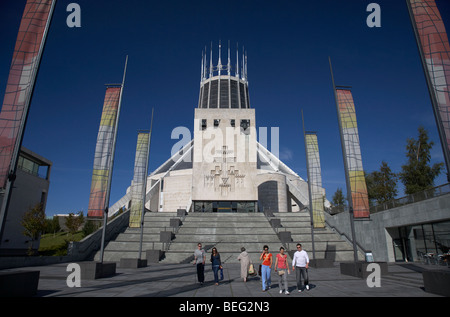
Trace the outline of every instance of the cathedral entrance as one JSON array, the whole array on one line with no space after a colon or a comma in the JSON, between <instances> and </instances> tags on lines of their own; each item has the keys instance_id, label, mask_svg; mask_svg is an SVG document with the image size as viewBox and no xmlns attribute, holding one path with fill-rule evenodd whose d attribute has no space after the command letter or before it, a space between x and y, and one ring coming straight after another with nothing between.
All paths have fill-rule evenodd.
<instances>
[{"instance_id":1,"label":"cathedral entrance","mask_svg":"<svg viewBox=\"0 0 450 317\"><path fill-rule=\"evenodd\" d=\"M257 212L257 203L254 201L193 201L193 212L219 212L223 213L232 212Z\"/></svg>"}]
</instances>

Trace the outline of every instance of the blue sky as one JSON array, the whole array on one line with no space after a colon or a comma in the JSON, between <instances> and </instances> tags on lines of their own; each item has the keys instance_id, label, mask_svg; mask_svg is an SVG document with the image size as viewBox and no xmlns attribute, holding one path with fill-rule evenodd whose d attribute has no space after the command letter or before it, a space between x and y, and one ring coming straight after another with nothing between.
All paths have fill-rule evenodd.
<instances>
[{"instance_id":1,"label":"blue sky","mask_svg":"<svg viewBox=\"0 0 450 317\"><path fill-rule=\"evenodd\" d=\"M257 127L280 127L280 158L306 180L306 167L300 110L304 112L306 129L318 132L323 182L329 200L339 186L345 190L345 181L336 110L327 57L332 57L336 85L351 85L356 108L364 170L368 172L377 170L384 159L396 173L406 161L405 152L406 138L417 137L417 128L421 125L426 128L435 145L432 151L432 163L444 162L439 139L414 36L404 0L286 1L229 0L225 2L207 1L170 1L116 0L105 1L59 0L56 7L30 109L23 145L53 162L46 214L87 211L95 146L103 103L106 83L121 83L125 56L129 56L118 134L111 194L111 205L123 196L132 179L137 130L149 128L152 106L155 110L149 167L150 172L169 158L172 146L179 140L170 139L172 130L179 126L193 128L194 110L198 101L202 49L212 43L216 47L220 39L225 47L230 40L233 53L237 44L244 45L248 55L248 71L251 107L256 109ZM0 94L3 98L16 37L25 2L21 0L8 0L0 3ZM81 28L68 28L66 6L73 1L81 6ZM369 28L366 23L368 3L377 2L381 8L381 28ZM450 2L443 0L436 0L449 32L450 28ZM444 172L436 181L436 186L447 182ZM399 197L403 195L403 186L399 184ZM217 47L213 53L217 59Z\"/></svg>"}]
</instances>

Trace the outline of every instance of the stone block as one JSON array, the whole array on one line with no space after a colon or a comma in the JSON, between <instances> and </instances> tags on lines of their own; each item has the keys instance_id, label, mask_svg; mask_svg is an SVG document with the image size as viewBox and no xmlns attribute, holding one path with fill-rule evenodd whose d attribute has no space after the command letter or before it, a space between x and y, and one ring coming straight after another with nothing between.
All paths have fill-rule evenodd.
<instances>
[{"instance_id":1,"label":"stone block","mask_svg":"<svg viewBox=\"0 0 450 317\"><path fill-rule=\"evenodd\" d=\"M363 262L359 261L357 262L341 262L340 265L340 273L346 275L348 275L365 279L374 271L370 270L367 270L368 265L375 263L379 265L380 266L380 270L381 276L389 274L388 273L388 266L386 262Z\"/></svg>"},{"instance_id":2,"label":"stone block","mask_svg":"<svg viewBox=\"0 0 450 317\"><path fill-rule=\"evenodd\" d=\"M426 270L422 272L424 284L425 291L431 293L448 297L450 297L450 271L438 270Z\"/></svg>"},{"instance_id":3,"label":"stone block","mask_svg":"<svg viewBox=\"0 0 450 317\"><path fill-rule=\"evenodd\" d=\"M180 219L178 218L171 218L170 221L170 227L177 228L180 226L181 226L182 223Z\"/></svg>"},{"instance_id":4,"label":"stone block","mask_svg":"<svg viewBox=\"0 0 450 317\"><path fill-rule=\"evenodd\" d=\"M160 242L167 243L168 243L173 239L175 235L170 231L161 231L160 234Z\"/></svg>"},{"instance_id":5,"label":"stone block","mask_svg":"<svg viewBox=\"0 0 450 317\"><path fill-rule=\"evenodd\" d=\"M186 210L184 209L177 209L177 217L182 217L186 215Z\"/></svg>"},{"instance_id":6,"label":"stone block","mask_svg":"<svg viewBox=\"0 0 450 317\"><path fill-rule=\"evenodd\" d=\"M287 231L282 231L284 232L279 232L279 238L282 243L292 242L291 232Z\"/></svg>"},{"instance_id":7,"label":"stone block","mask_svg":"<svg viewBox=\"0 0 450 317\"><path fill-rule=\"evenodd\" d=\"M30 297L36 295L38 286L40 271L17 271L15 272L0 272L0 297Z\"/></svg>"},{"instance_id":8,"label":"stone block","mask_svg":"<svg viewBox=\"0 0 450 317\"><path fill-rule=\"evenodd\" d=\"M163 256L164 256L164 252L161 250L147 250L146 253L147 262L150 263L158 263Z\"/></svg>"},{"instance_id":9,"label":"stone block","mask_svg":"<svg viewBox=\"0 0 450 317\"><path fill-rule=\"evenodd\" d=\"M280 228L281 226L281 220L279 219L270 219L270 223L273 228Z\"/></svg>"},{"instance_id":10,"label":"stone block","mask_svg":"<svg viewBox=\"0 0 450 317\"><path fill-rule=\"evenodd\" d=\"M116 274L116 262L79 262L81 273L81 280L89 280L103 278L112 276Z\"/></svg>"},{"instance_id":11,"label":"stone block","mask_svg":"<svg viewBox=\"0 0 450 317\"><path fill-rule=\"evenodd\" d=\"M128 258L122 258L121 257L119 266L122 268L137 268L146 267L147 265L147 261L146 259Z\"/></svg>"}]
</instances>

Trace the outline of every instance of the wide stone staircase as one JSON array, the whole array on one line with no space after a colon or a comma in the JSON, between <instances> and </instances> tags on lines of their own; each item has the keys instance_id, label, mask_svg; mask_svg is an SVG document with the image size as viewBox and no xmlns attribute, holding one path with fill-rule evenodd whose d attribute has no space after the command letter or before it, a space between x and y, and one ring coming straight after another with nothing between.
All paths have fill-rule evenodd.
<instances>
[{"instance_id":1,"label":"wide stone staircase","mask_svg":"<svg viewBox=\"0 0 450 317\"><path fill-rule=\"evenodd\" d=\"M141 256L144 260L146 255L145 250L161 250L166 247L160 240L160 232L165 231L171 231L173 227L170 227L170 219L177 218L177 212L147 212L144 217L143 241L142 248L143 251ZM131 228L127 227L125 231L119 234L114 240L110 241L107 244L104 251L104 261L113 262L120 262L120 258L138 258L141 230L140 228ZM94 255L94 260L98 261L100 257L100 250Z\"/></svg>"},{"instance_id":2,"label":"wide stone staircase","mask_svg":"<svg viewBox=\"0 0 450 317\"><path fill-rule=\"evenodd\" d=\"M316 259L326 259L338 262L354 261L353 246L348 242L342 239L340 235L328 227L322 228L314 229L314 247ZM291 250L296 250L296 243L301 243L303 249L307 251L311 260L313 257L313 249L311 229L310 218L309 212L297 212L295 213L274 213L272 218L280 219L281 227L277 228L277 232L281 232L286 231L291 232L292 243L288 243L287 246ZM364 258L363 254L357 254L361 260Z\"/></svg>"},{"instance_id":3,"label":"wide stone staircase","mask_svg":"<svg viewBox=\"0 0 450 317\"><path fill-rule=\"evenodd\" d=\"M221 256L222 263L238 263L237 258L241 252L241 247L245 248L254 263L258 263L264 245L268 245L270 250L273 254L277 252L282 244L277 235L266 218L263 213L190 213L185 219L166 253L162 262L167 263L188 263L194 260L193 252L197 249L197 243L202 243L203 247L207 253L207 265L209 262L210 255L212 247L216 247Z\"/></svg>"},{"instance_id":4,"label":"wide stone staircase","mask_svg":"<svg viewBox=\"0 0 450 317\"><path fill-rule=\"evenodd\" d=\"M183 217L179 217L176 212L147 212L144 217L143 241L141 258L146 259L146 250L161 250L166 251L160 263L188 263L194 260L193 253L200 241L207 254L207 264L212 248L216 247L220 254L223 263L238 263L237 258L241 251L241 247L245 248L254 263L259 263L259 258L264 245L268 245L271 253L275 255L283 245L290 255L296 250L296 244L301 243L303 247L308 253L311 259L313 258L310 222L309 212L277 213L267 216L263 213L189 213ZM341 238L339 234L328 228L314 230L314 243L316 259L329 259L337 262L346 261L353 261L353 249L351 244ZM104 251L104 261L119 262L121 258L138 258L141 228L127 228L107 244ZM160 242L161 232L169 232L173 232L173 239L167 243ZM281 233L290 232L291 237L290 241L280 240ZM171 227L171 219L180 219L182 224L178 227ZM94 260L98 261L100 257L100 251L95 254ZM279 225L273 226L273 219L277 219Z\"/></svg>"}]
</instances>

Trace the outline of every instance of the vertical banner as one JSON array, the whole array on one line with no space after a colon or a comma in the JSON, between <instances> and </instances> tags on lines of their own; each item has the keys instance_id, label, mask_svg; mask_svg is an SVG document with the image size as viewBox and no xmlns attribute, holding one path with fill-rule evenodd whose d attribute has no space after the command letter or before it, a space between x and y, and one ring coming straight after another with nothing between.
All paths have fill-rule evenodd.
<instances>
[{"instance_id":1,"label":"vertical banner","mask_svg":"<svg viewBox=\"0 0 450 317\"><path fill-rule=\"evenodd\" d=\"M36 76L38 70L47 33L54 7L54 0L28 0L26 4L20 25L12 60L3 103L0 115L0 188L5 188L8 177L14 169L21 141Z\"/></svg>"},{"instance_id":2,"label":"vertical banner","mask_svg":"<svg viewBox=\"0 0 450 317\"><path fill-rule=\"evenodd\" d=\"M350 90L336 88L336 92L338 107L338 116L341 129L342 139L345 149L345 156L347 169L346 173L349 181L354 217L357 218L364 218L370 216L368 194L363 170L362 161L355 109L353 98Z\"/></svg>"},{"instance_id":3,"label":"vertical banner","mask_svg":"<svg viewBox=\"0 0 450 317\"><path fill-rule=\"evenodd\" d=\"M322 187L322 181L321 170L317 134L310 132L305 134L305 140L307 161L308 173L308 177L309 189L311 193L310 196L311 201L310 205L312 209L313 222L314 228L325 228L324 211L324 197Z\"/></svg>"},{"instance_id":4,"label":"vertical banner","mask_svg":"<svg viewBox=\"0 0 450 317\"><path fill-rule=\"evenodd\" d=\"M428 86L442 146L446 163L448 174L450 166L450 46L448 38L442 18L436 4L435 0L408 0L407 3L424 71Z\"/></svg>"},{"instance_id":5,"label":"vertical banner","mask_svg":"<svg viewBox=\"0 0 450 317\"><path fill-rule=\"evenodd\" d=\"M146 189L147 170L149 154L150 134L149 132L139 132L138 134L134 170L134 174L131 191L131 205L129 227L134 228L139 228L141 225L141 218L144 210Z\"/></svg>"},{"instance_id":6,"label":"vertical banner","mask_svg":"<svg viewBox=\"0 0 450 317\"><path fill-rule=\"evenodd\" d=\"M97 140L95 152L90 197L88 211L88 217L102 217L108 203L107 201L107 194L111 177L110 173L114 148L114 142L118 113L121 88L120 86L118 87L107 87L105 96L103 109Z\"/></svg>"}]
</instances>

